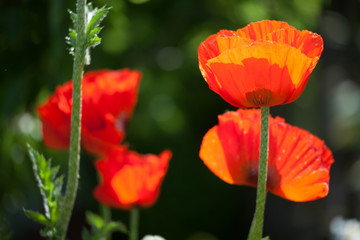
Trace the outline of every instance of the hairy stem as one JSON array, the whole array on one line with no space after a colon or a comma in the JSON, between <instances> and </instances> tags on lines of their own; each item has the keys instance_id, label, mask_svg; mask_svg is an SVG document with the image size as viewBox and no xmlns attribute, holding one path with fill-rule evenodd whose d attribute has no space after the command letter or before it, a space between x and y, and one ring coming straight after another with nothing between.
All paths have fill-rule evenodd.
<instances>
[{"instance_id":1,"label":"hairy stem","mask_svg":"<svg viewBox=\"0 0 360 240\"><path fill-rule=\"evenodd\" d=\"M267 165L269 142L269 107L261 107L261 129L260 152L258 178L257 191L256 208L254 216L248 237L248 240L262 240L263 229L264 215L266 196L267 169Z\"/></svg>"},{"instance_id":2,"label":"hairy stem","mask_svg":"<svg viewBox=\"0 0 360 240\"><path fill-rule=\"evenodd\" d=\"M58 229L57 239L63 240L65 239L73 207L75 200L78 187L78 183L80 162L80 149L81 127L81 82L85 63L86 41L85 29L86 27L86 0L77 0L76 7L76 12L78 19L76 26L75 26L77 34L76 44L74 56L73 71L73 99L71 121L70 149L69 154L68 170L66 190L62 207L58 222Z\"/></svg>"}]
</instances>

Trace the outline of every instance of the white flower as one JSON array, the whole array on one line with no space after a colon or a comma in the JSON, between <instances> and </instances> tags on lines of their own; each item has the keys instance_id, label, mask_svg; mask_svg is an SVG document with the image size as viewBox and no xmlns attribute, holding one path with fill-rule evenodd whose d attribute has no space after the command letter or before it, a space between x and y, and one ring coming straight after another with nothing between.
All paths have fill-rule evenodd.
<instances>
[{"instance_id":1,"label":"white flower","mask_svg":"<svg viewBox=\"0 0 360 240\"><path fill-rule=\"evenodd\" d=\"M145 237L141 239L143 240L166 240L162 237L157 235L148 235L144 236Z\"/></svg>"},{"instance_id":2,"label":"white flower","mask_svg":"<svg viewBox=\"0 0 360 240\"><path fill-rule=\"evenodd\" d=\"M332 240L360 240L360 223L358 220L354 219L350 219L346 220L341 217L338 216L333 219L330 224L330 232L331 232L333 236Z\"/></svg>"}]
</instances>

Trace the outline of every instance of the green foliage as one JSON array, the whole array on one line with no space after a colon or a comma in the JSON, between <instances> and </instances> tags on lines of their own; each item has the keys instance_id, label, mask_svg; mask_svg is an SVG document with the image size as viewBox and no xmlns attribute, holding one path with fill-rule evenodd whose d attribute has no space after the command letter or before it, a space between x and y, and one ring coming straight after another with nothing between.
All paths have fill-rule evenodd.
<instances>
[{"instance_id":1,"label":"green foliage","mask_svg":"<svg viewBox=\"0 0 360 240\"><path fill-rule=\"evenodd\" d=\"M123 233L127 235L128 231L126 227L123 223L113 221L107 222L106 223L102 217L91 212L86 212L86 218L88 223L91 227L91 232L87 231L89 230L84 229L82 235L83 240L100 240L108 237L113 232L118 231Z\"/></svg>"},{"instance_id":2,"label":"green foliage","mask_svg":"<svg viewBox=\"0 0 360 240\"><path fill-rule=\"evenodd\" d=\"M99 27L99 25L104 18L105 18L108 13L110 8L106 8L105 6L99 9L95 8L94 10L91 4L88 4L87 9L87 23L86 34L88 34L93 30ZM100 30L99 28L99 30L98 33Z\"/></svg>"},{"instance_id":3,"label":"green foliage","mask_svg":"<svg viewBox=\"0 0 360 240\"><path fill-rule=\"evenodd\" d=\"M69 31L69 36L68 36L65 38L67 43L70 45L70 50L69 48L70 54L74 55L74 52L76 44L77 33L75 29L74 28L70 28ZM73 12L70 10L68 10L70 17L75 28L76 28L78 20L78 16Z\"/></svg>"},{"instance_id":4,"label":"green foliage","mask_svg":"<svg viewBox=\"0 0 360 240\"><path fill-rule=\"evenodd\" d=\"M45 211L45 215L41 213L33 211L28 210L24 210L26 216L34 221L40 223L46 227L41 231L41 235L45 237L52 237L56 234L56 230L55 226L59 217L61 206L62 198L61 191L63 183L63 176L56 176L59 170L59 166L51 167L51 161L44 158L45 157L35 150L29 145L27 145L29 154L32 161L33 167L33 171L37 181L43 200L44 207Z\"/></svg>"},{"instance_id":5,"label":"green foliage","mask_svg":"<svg viewBox=\"0 0 360 240\"><path fill-rule=\"evenodd\" d=\"M264 240L270 240L269 236L268 236L264 238L261 239Z\"/></svg>"},{"instance_id":6,"label":"green foliage","mask_svg":"<svg viewBox=\"0 0 360 240\"><path fill-rule=\"evenodd\" d=\"M108 13L110 8L108 8L104 6L99 9L95 8L96 9L93 9L91 4L88 4L86 18L87 16L86 41L86 46L89 47L94 47L99 44L100 44L101 40L98 36L98 35L102 28L100 27L99 26L101 22L106 16Z\"/></svg>"},{"instance_id":7,"label":"green foliage","mask_svg":"<svg viewBox=\"0 0 360 240\"><path fill-rule=\"evenodd\" d=\"M110 8L104 6L99 9L92 7L91 3L89 3L86 8L86 35L85 44L86 48L93 47L97 46L101 42L101 38L98 37L98 35L102 29L99 25L108 13ZM75 28L69 28L69 34L66 38L66 42L70 45L70 53L73 54L76 46L76 42L77 36L76 27L78 23L78 19L77 15L73 12L69 10L70 17Z\"/></svg>"},{"instance_id":8,"label":"green foliage","mask_svg":"<svg viewBox=\"0 0 360 240\"><path fill-rule=\"evenodd\" d=\"M9 232L7 223L2 223L4 222L0 221L0 239L3 240L8 240L12 239L13 235L13 233L11 232Z\"/></svg>"},{"instance_id":9,"label":"green foliage","mask_svg":"<svg viewBox=\"0 0 360 240\"><path fill-rule=\"evenodd\" d=\"M128 0L132 3L137 4L142 4L147 2L150 0Z\"/></svg>"},{"instance_id":10,"label":"green foliage","mask_svg":"<svg viewBox=\"0 0 360 240\"><path fill-rule=\"evenodd\" d=\"M12 239L13 234L11 233L7 233L7 234L3 236L1 234L0 236L2 240L8 240Z\"/></svg>"}]
</instances>

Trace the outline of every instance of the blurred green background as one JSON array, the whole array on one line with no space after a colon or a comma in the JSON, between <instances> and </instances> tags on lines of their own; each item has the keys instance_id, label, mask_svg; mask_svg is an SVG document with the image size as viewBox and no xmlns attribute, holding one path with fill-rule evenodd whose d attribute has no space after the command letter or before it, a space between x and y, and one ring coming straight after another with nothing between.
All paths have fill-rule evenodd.
<instances>
[{"instance_id":1,"label":"blurred green background","mask_svg":"<svg viewBox=\"0 0 360 240\"><path fill-rule=\"evenodd\" d=\"M139 4L140 0L93 0L93 6L107 5L113 7L103 24L102 44L91 51L91 64L85 70L130 68L141 70L143 74L137 106L128 128L126 141L132 149L142 153L158 153L167 147L174 152L158 201L152 208L141 211L140 236L147 234L158 234L169 240L213 240L246 239L255 206L255 188L233 186L223 182L210 172L198 157L199 149L204 133L217 123L217 115L234 108L209 89L198 69L197 48L208 36L222 29L237 30L250 22L265 19L283 20L299 29L307 29L321 34L324 39L325 50L302 95L295 103L271 108L271 113L285 118L289 123L306 129L323 139L333 152L336 161L331 170L330 193L325 199L304 203L294 203L268 194L264 234L276 240L301 239L313 240L330 239L329 224L336 215L360 219L360 131L360 2L356 0L265 0L261 1L245 0L152 0ZM22 208L43 211L40 195L25 148L27 142L62 166L62 170L66 172L67 153L46 149L41 140L40 127L36 107L46 99L57 86L70 79L72 74L72 58L65 43L70 21L67 9L75 9L75 1L63 0L0 0L0 7L0 240L11 231L14 239L42 239L39 235L39 226L25 217ZM92 156L82 153L80 186L69 232L69 239L80 239L81 229L85 226L84 213L87 209L98 213L98 205L92 196L92 191L97 183ZM114 218L128 223L128 211L113 211ZM122 234L115 234L114 239L127 239Z\"/></svg>"}]
</instances>

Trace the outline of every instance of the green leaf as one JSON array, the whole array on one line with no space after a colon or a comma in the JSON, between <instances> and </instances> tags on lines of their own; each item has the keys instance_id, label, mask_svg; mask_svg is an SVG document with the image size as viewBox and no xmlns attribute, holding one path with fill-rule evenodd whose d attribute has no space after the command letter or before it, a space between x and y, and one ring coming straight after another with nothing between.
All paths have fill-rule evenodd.
<instances>
[{"instance_id":1,"label":"green leaf","mask_svg":"<svg viewBox=\"0 0 360 240\"><path fill-rule=\"evenodd\" d=\"M34 211L24 210L25 214L30 218L39 223L45 225L45 229L41 230L41 235L49 237L55 234L56 230L55 226L58 220L61 208L63 198L61 192L63 184L63 176L56 177L59 171L59 166L51 167L51 161L44 158L45 157L35 150L29 145L27 145L30 158L32 162L34 174L38 184L39 189L43 199L43 203L45 211L45 215Z\"/></svg>"},{"instance_id":2,"label":"green leaf","mask_svg":"<svg viewBox=\"0 0 360 240\"><path fill-rule=\"evenodd\" d=\"M33 211L24 209L24 212L26 216L34 221L44 225L48 225L51 224L50 220L42 214L38 212Z\"/></svg>"},{"instance_id":3,"label":"green leaf","mask_svg":"<svg viewBox=\"0 0 360 240\"><path fill-rule=\"evenodd\" d=\"M47 178L50 176L50 171L47 163L44 157L39 153L33 149L32 149L30 145L27 145L29 154L32 161L33 169L34 174L38 184L43 200L45 211L45 213L46 217L50 218L50 216L47 202L49 197L51 198L49 191L49 189L52 189L52 181L49 182ZM50 162L49 160L49 164L50 166Z\"/></svg>"},{"instance_id":4,"label":"green leaf","mask_svg":"<svg viewBox=\"0 0 360 240\"><path fill-rule=\"evenodd\" d=\"M91 5L92 4L89 4L87 10L87 18L86 39L86 46L89 47L94 47L99 44L100 44L101 40L97 35L99 34L102 28L99 25L109 12L110 8L105 7L105 6L99 9L95 8L94 10Z\"/></svg>"},{"instance_id":5,"label":"green leaf","mask_svg":"<svg viewBox=\"0 0 360 240\"><path fill-rule=\"evenodd\" d=\"M77 33L75 29L71 28L69 30L69 35L65 37L66 43L70 45L70 46L69 50L70 54L74 55L75 48L76 44ZM78 20L78 16L73 12L70 10L68 10L71 19L73 24L74 28L76 28Z\"/></svg>"},{"instance_id":6,"label":"green leaf","mask_svg":"<svg viewBox=\"0 0 360 240\"><path fill-rule=\"evenodd\" d=\"M41 230L40 231L40 235L44 237L48 237L51 238L56 235L57 232L55 226L49 226L51 227L47 227Z\"/></svg>"},{"instance_id":7,"label":"green leaf","mask_svg":"<svg viewBox=\"0 0 360 240\"><path fill-rule=\"evenodd\" d=\"M99 44L100 44L101 40L98 36L94 36L94 37L90 39L87 46L90 47L90 46L94 47Z\"/></svg>"},{"instance_id":8,"label":"green leaf","mask_svg":"<svg viewBox=\"0 0 360 240\"><path fill-rule=\"evenodd\" d=\"M264 238L261 239L264 240L270 240L269 236L268 236Z\"/></svg>"},{"instance_id":9,"label":"green leaf","mask_svg":"<svg viewBox=\"0 0 360 240\"><path fill-rule=\"evenodd\" d=\"M97 36L102 29L99 25L109 12L110 8L104 6L99 9L97 8L93 8L91 3L86 5L86 10L85 21L86 23L85 42L79 43L84 45L86 49L85 58L85 63L86 65L90 64L90 59L89 48L94 47L101 43L101 39ZM75 53L76 43L78 34L77 30L78 20L78 16L74 13L72 11L68 10L71 19L74 25L75 30L70 28L69 31L69 35L65 39L70 46L69 50L70 54L74 55Z\"/></svg>"},{"instance_id":10,"label":"green leaf","mask_svg":"<svg viewBox=\"0 0 360 240\"><path fill-rule=\"evenodd\" d=\"M135 4L142 4L147 2L150 0L128 0L131 2Z\"/></svg>"},{"instance_id":11,"label":"green leaf","mask_svg":"<svg viewBox=\"0 0 360 240\"><path fill-rule=\"evenodd\" d=\"M122 233L127 234L128 232L126 227L123 223L117 222L113 222L113 221L106 224L99 230L100 231L95 232L91 238L91 240L101 240L110 236L111 234L112 233L117 231Z\"/></svg>"},{"instance_id":12,"label":"green leaf","mask_svg":"<svg viewBox=\"0 0 360 240\"><path fill-rule=\"evenodd\" d=\"M88 21L87 29L86 33L88 34L94 29L98 27L101 22L106 16L108 13L110 8L104 7L106 6L99 8L101 9L94 8L96 9L92 9L91 4L90 6L88 5L87 15ZM91 10L90 8L91 6Z\"/></svg>"},{"instance_id":13,"label":"green leaf","mask_svg":"<svg viewBox=\"0 0 360 240\"><path fill-rule=\"evenodd\" d=\"M86 217L87 221L91 227L96 228L94 229L98 230L103 227L104 223L104 221L102 217L89 211L87 212L86 213Z\"/></svg>"},{"instance_id":14,"label":"green leaf","mask_svg":"<svg viewBox=\"0 0 360 240\"><path fill-rule=\"evenodd\" d=\"M100 232L103 232L105 234L109 234L109 233L117 231L122 233L127 234L128 232L128 230L126 226L121 222L117 222L111 221L113 222L110 222L103 227Z\"/></svg>"},{"instance_id":15,"label":"green leaf","mask_svg":"<svg viewBox=\"0 0 360 240\"><path fill-rule=\"evenodd\" d=\"M83 240L101 240L107 237L112 233L117 231L126 234L128 233L127 227L122 223L113 221L106 223L105 222L102 216L100 216L91 212L86 212L86 217L87 221L91 227L92 231L90 233L88 230L84 229L82 233L82 236Z\"/></svg>"},{"instance_id":16,"label":"green leaf","mask_svg":"<svg viewBox=\"0 0 360 240\"><path fill-rule=\"evenodd\" d=\"M74 26L78 25L77 24L78 18L76 14L76 13L73 12L69 9L68 11L70 15L70 17Z\"/></svg>"}]
</instances>

